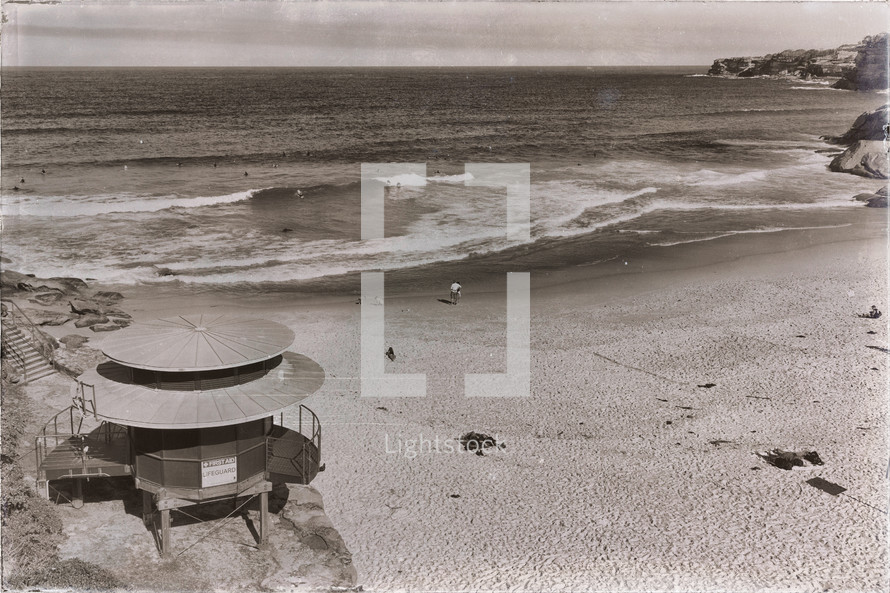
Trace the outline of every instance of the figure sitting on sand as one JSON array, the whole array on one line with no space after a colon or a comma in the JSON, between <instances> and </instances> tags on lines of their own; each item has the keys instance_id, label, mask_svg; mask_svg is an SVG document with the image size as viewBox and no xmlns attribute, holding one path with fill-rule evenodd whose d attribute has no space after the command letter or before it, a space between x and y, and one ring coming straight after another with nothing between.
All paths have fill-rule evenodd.
<instances>
[{"instance_id":1,"label":"figure sitting on sand","mask_svg":"<svg viewBox=\"0 0 890 593\"><path fill-rule=\"evenodd\" d=\"M454 280L450 288L451 305L458 305L461 295L461 286L456 279Z\"/></svg>"},{"instance_id":2,"label":"figure sitting on sand","mask_svg":"<svg viewBox=\"0 0 890 593\"><path fill-rule=\"evenodd\" d=\"M871 309L868 313L860 314L859 315L860 318L865 318L876 319L882 316L882 312L878 310L876 306L872 304Z\"/></svg>"}]
</instances>

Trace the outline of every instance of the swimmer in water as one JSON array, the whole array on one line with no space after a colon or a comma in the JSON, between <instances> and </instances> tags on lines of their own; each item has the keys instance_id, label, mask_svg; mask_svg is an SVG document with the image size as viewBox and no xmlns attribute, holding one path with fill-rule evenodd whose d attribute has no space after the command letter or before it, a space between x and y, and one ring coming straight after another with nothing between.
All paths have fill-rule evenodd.
<instances>
[{"instance_id":1,"label":"swimmer in water","mask_svg":"<svg viewBox=\"0 0 890 593\"><path fill-rule=\"evenodd\" d=\"M41 174L46 174L46 173L45 169L42 169L41 172Z\"/></svg>"},{"instance_id":2,"label":"swimmer in water","mask_svg":"<svg viewBox=\"0 0 890 593\"><path fill-rule=\"evenodd\" d=\"M246 177L248 176L248 172L245 171L244 174L245 178Z\"/></svg>"},{"instance_id":3,"label":"swimmer in water","mask_svg":"<svg viewBox=\"0 0 890 593\"><path fill-rule=\"evenodd\" d=\"M301 199L303 199L304 195L302 191L298 189L297 192L297 197Z\"/></svg>"}]
</instances>

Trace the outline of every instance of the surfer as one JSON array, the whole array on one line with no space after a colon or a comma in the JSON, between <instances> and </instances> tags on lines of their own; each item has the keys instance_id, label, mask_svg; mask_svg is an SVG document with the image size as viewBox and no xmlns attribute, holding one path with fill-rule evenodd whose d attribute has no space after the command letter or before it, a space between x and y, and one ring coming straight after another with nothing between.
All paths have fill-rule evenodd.
<instances>
[{"instance_id":1,"label":"surfer","mask_svg":"<svg viewBox=\"0 0 890 593\"><path fill-rule=\"evenodd\" d=\"M41 174L44 174L45 176L46 172L45 169L41 169Z\"/></svg>"},{"instance_id":2,"label":"surfer","mask_svg":"<svg viewBox=\"0 0 890 593\"><path fill-rule=\"evenodd\" d=\"M299 188L297 191L297 197L301 199L303 199L304 195L302 191Z\"/></svg>"},{"instance_id":3,"label":"surfer","mask_svg":"<svg viewBox=\"0 0 890 593\"><path fill-rule=\"evenodd\" d=\"M245 171L244 174L245 178L246 177L248 176L248 172Z\"/></svg>"}]
</instances>

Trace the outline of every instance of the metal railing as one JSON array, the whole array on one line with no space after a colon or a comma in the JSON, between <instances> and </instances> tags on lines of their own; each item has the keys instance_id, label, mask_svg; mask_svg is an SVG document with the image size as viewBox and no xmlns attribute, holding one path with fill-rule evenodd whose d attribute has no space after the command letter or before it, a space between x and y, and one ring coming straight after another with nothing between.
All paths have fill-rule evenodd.
<instances>
[{"instance_id":1,"label":"metal railing","mask_svg":"<svg viewBox=\"0 0 890 593\"><path fill-rule=\"evenodd\" d=\"M49 452L67 442L73 444L76 449L78 441L83 446L87 434L84 434L83 427L85 417L81 408L76 405L72 405L55 414L43 427L35 438L35 449L38 471ZM128 436L126 427L109 422L102 421L97 428L90 430L88 434L99 439L106 444L110 444L114 440ZM82 461L86 461L86 454L81 450ZM67 427L64 421L68 420Z\"/></svg>"},{"instance_id":2,"label":"metal railing","mask_svg":"<svg viewBox=\"0 0 890 593\"><path fill-rule=\"evenodd\" d=\"M2 299L2 303L7 306L8 315L6 321L12 324L21 331L25 331L30 339L30 343L41 356L51 365L56 368L54 357L54 348L45 335L31 319L20 309L16 303L10 300Z\"/></svg>"},{"instance_id":3,"label":"metal railing","mask_svg":"<svg viewBox=\"0 0 890 593\"><path fill-rule=\"evenodd\" d=\"M279 426L298 434L303 440L295 439L293 435L287 435L280 437L267 436L266 441L267 452L266 461L267 473L277 473L299 477L303 484L309 484L321 467L321 427L320 422L313 411L300 404L297 415L297 427L288 427L284 421L284 412L280 415Z\"/></svg>"},{"instance_id":4,"label":"metal railing","mask_svg":"<svg viewBox=\"0 0 890 593\"><path fill-rule=\"evenodd\" d=\"M83 419L78 412L78 424L75 429L75 413L78 409L73 405L56 413L43 427L35 439L35 449L37 460L37 468L40 469L48 451L51 451L58 446L72 437L80 434ZM64 420L66 416L69 421L68 430L64 430L65 428ZM62 423L62 433L59 429L60 418Z\"/></svg>"},{"instance_id":5,"label":"metal railing","mask_svg":"<svg viewBox=\"0 0 890 593\"><path fill-rule=\"evenodd\" d=\"M25 353L18 348L9 337L10 328L15 328L14 323L4 321L2 336L2 348L4 356L8 356L16 367L19 368L22 374L22 381L28 382L28 372L25 357Z\"/></svg>"},{"instance_id":6,"label":"metal railing","mask_svg":"<svg viewBox=\"0 0 890 593\"><path fill-rule=\"evenodd\" d=\"M94 419L98 419L97 413L96 392L95 385L85 383L81 381L77 381L77 387L80 398L75 398L75 405L80 409L82 414L85 415L89 414L93 416ZM90 395L88 398L87 391L89 389Z\"/></svg>"}]
</instances>

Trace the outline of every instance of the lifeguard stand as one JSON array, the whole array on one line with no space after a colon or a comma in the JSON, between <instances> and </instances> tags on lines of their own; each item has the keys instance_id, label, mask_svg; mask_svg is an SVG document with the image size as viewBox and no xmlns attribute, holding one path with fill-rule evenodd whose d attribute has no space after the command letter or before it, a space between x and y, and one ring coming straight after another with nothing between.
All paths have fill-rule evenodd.
<instances>
[{"instance_id":1,"label":"lifeguard stand","mask_svg":"<svg viewBox=\"0 0 890 593\"><path fill-rule=\"evenodd\" d=\"M308 484L320 470L321 432L317 417L302 405L296 415L297 431L285 427L283 411L322 387L325 372L317 363L302 355L287 351L294 339L294 332L280 324L266 320L204 314L161 319L131 326L103 344L102 350L109 360L78 377L78 394L70 411L72 434L44 434L38 437L38 476L47 495L50 479L75 478L75 498L79 495L81 478L131 474L143 495L143 519L152 528L160 514L159 542L162 556L170 552L171 509L232 497L260 496L260 544L266 543L268 496L274 480ZM99 427L86 433L75 429L75 415L101 421ZM280 412L282 422L276 426L273 416Z\"/></svg>"}]
</instances>

